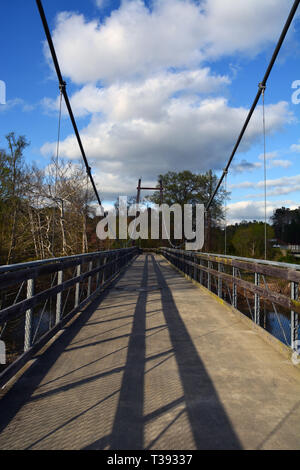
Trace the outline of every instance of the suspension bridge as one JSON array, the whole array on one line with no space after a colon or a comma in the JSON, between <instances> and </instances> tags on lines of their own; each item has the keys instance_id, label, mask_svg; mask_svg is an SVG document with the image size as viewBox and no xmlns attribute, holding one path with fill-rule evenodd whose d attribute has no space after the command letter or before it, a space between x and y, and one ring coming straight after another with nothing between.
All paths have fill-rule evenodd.
<instances>
[{"instance_id":1,"label":"suspension bridge","mask_svg":"<svg viewBox=\"0 0 300 470\"><path fill-rule=\"evenodd\" d=\"M289 297L245 280L239 274L252 271L255 277L279 276L292 284L295 290L300 278L300 272L285 267L227 257L223 258L164 248L157 253L140 253L136 247L114 252L102 252L75 258L32 263L28 266L17 266L0 274L2 280L10 284L25 278L30 287L47 271L61 273L56 285L43 292L42 296L57 295L55 323L50 330L42 332L32 340L35 328L34 313L39 294L28 296L21 304L25 314L25 352L1 373L1 383L5 385L0 402L0 449L277 449L300 449L300 372L290 359L292 348L264 329L265 313L258 299L269 299L274 306L294 309L290 320L295 322L300 306ZM63 312L62 306L72 284L74 305L69 313ZM17 302L1 312L1 321L21 309ZM298 325L293 322L293 331L284 330L289 342L298 332ZM75 277L63 281L70 266L75 266ZM248 300L254 318L241 311Z\"/></svg>"},{"instance_id":2,"label":"suspension bridge","mask_svg":"<svg viewBox=\"0 0 300 470\"><path fill-rule=\"evenodd\" d=\"M1 346L10 345L6 352L6 364L0 365L0 449L88 449L92 450L241 449L300 449L300 413L299 324L300 302L298 298L300 265L170 248L142 250L135 246L125 248L36 261L0 267L0 287L6 294L0 310ZM227 172L259 99L264 93L267 80L298 6L296 0L285 25L267 70L228 163L206 207L208 211ZM85 154L56 56L41 1L37 2L59 81L61 95L65 100L91 183L100 206L101 202ZM139 180L137 200L142 189L158 189L162 201L164 188L143 188Z\"/></svg>"}]
</instances>

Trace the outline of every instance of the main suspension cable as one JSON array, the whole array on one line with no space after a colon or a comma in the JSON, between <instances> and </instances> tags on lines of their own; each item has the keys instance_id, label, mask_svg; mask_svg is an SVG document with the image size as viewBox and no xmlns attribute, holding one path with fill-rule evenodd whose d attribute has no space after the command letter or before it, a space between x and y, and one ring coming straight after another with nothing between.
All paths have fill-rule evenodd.
<instances>
[{"instance_id":1,"label":"main suspension cable","mask_svg":"<svg viewBox=\"0 0 300 470\"><path fill-rule=\"evenodd\" d=\"M210 198L206 207L206 211L208 211L221 185L226 173L228 170L236 152L239 146L254 111L259 100L260 96L262 92L262 89L259 85L259 89L243 126L227 164L223 172L213 193ZM288 17L276 46L269 64L263 79L261 83L262 87L266 86L267 81L282 45L292 21L299 5L300 0L295 0Z\"/></svg>"},{"instance_id":2,"label":"main suspension cable","mask_svg":"<svg viewBox=\"0 0 300 470\"><path fill-rule=\"evenodd\" d=\"M63 79L57 57L52 39L47 21L41 0L36 0L37 5L43 25L46 36L52 57L55 68L59 82L59 85L63 95L69 114L73 127L81 153L86 169L87 174L91 182L97 200L102 211L102 205L95 183L91 173L91 167L89 166L80 136L74 116L68 96L66 89L66 83Z\"/></svg>"}]
</instances>

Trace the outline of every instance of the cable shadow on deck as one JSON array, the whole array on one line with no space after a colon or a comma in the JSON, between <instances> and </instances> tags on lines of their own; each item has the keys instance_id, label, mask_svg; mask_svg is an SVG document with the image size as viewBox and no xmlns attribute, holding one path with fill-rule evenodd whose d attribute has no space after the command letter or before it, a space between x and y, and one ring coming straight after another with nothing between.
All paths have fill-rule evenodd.
<instances>
[{"instance_id":1,"label":"cable shadow on deck","mask_svg":"<svg viewBox=\"0 0 300 470\"><path fill-rule=\"evenodd\" d=\"M91 310L77 319L73 326L60 337L39 360L37 366L30 369L24 380L14 393L8 392L3 408L0 404L1 420L4 427L8 424L21 407L28 401L35 401L53 394L90 383L109 376L122 373L120 388L107 396L92 403L56 427L45 431L35 442L31 441L27 448L33 448L49 438L94 410L105 420L105 407L109 406L109 398L118 396L118 402L111 429L94 430L94 441L89 444L83 438L82 449L145 449L145 427L150 421L158 418L182 403L184 407L164 428L155 433L147 447L154 448L163 435L178 421L183 413L187 413L196 447L200 449L237 449L241 447L217 395L213 385L197 352L177 309L169 287L159 266L153 256L147 255L136 266L136 283L146 289L139 291L135 308L131 332L128 340L126 361L124 365L87 377L83 376L79 380L55 387L51 391L46 390L37 396L31 396L48 371L54 364L60 353L65 350L81 328L87 323L94 311L96 303L91 306ZM148 415L144 415L145 407L145 377L148 372L159 367L175 356L177 363L183 394L174 400L166 400ZM150 300L147 288L153 281L160 284L159 298L163 309L156 312L163 312L164 320L146 330L146 320L154 311L145 312ZM171 343L168 348L153 356L146 357L146 331L154 330L147 337L157 334L167 328L169 332ZM160 360L146 371L146 361L156 359ZM103 356L92 359L96 364ZM92 363L89 361L82 369Z\"/></svg>"},{"instance_id":2,"label":"cable shadow on deck","mask_svg":"<svg viewBox=\"0 0 300 470\"><path fill-rule=\"evenodd\" d=\"M118 405L115 416L110 441L110 449L132 449L143 450L144 432L143 412L144 406L144 381L146 354L146 313L147 293L146 289L139 293L134 315L132 329L128 345L128 350L126 363L122 381ZM147 287L148 281L148 255L146 255L143 270L141 283L140 287Z\"/></svg>"},{"instance_id":3,"label":"cable shadow on deck","mask_svg":"<svg viewBox=\"0 0 300 470\"><path fill-rule=\"evenodd\" d=\"M174 353L184 393L186 408L194 439L197 449L241 449L241 445L221 403L213 384L199 355L177 308L170 289L166 281L161 268L153 256L151 256L154 269L157 276L157 280L163 288L161 292L162 307L164 316L167 324Z\"/></svg>"},{"instance_id":4,"label":"cable shadow on deck","mask_svg":"<svg viewBox=\"0 0 300 470\"><path fill-rule=\"evenodd\" d=\"M162 308L171 341L171 349L165 353L166 357L154 367L158 367L170 358L175 357L184 394L174 401L164 404L149 415L144 416L145 398L146 330L146 320L147 290L140 292L137 302L132 329L129 340L127 358L123 377L120 389L120 394L111 434L102 437L85 447L85 449L138 450L145 449L145 426L151 420L158 418L181 403L185 405L178 413L152 440L146 448L153 449L162 436L176 423L183 413L187 413L195 444L197 449L240 449L241 445L232 427L211 380L202 362L177 309L172 294L154 257L146 254L141 286L145 287L149 284L148 271L150 271L149 258L152 259L156 280L162 287L161 294Z\"/></svg>"}]
</instances>

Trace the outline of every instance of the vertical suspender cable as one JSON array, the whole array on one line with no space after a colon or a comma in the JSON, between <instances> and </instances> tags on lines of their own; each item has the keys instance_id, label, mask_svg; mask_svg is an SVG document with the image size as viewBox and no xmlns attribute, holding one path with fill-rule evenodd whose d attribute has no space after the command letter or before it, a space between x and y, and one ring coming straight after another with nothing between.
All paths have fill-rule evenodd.
<instances>
[{"instance_id":1,"label":"vertical suspender cable","mask_svg":"<svg viewBox=\"0 0 300 470\"><path fill-rule=\"evenodd\" d=\"M56 159L55 166L56 164L55 175L55 199L57 196L57 189L58 173L59 153L60 142L61 126L62 105L62 91L60 88L59 111L59 116L58 129L57 144L56 155Z\"/></svg>"},{"instance_id":2,"label":"vertical suspender cable","mask_svg":"<svg viewBox=\"0 0 300 470\"><path fill-rule=\"evenodd\" d=\"M55 161L55 173L54 194L54 202L53 213L52 234L52 253L55 258L54 246L55 242L55 221L56 205L55 205L57 201L57 192L58 170L59 151L60 141L61 125L62 103L62 91L60 88L59 109L58 131L57 138L56 158Z\"/></svg>"}]
</instances>

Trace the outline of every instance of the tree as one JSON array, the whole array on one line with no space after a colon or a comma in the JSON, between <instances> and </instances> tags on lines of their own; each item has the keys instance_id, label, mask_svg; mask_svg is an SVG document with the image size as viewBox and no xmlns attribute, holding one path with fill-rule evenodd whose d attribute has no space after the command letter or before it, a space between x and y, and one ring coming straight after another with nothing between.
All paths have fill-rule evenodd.
<instances>
[{"instance_id":1,"label":"tree","mask_svg":"<svg viewBox=\"0 0 300 470\"><path fill-rule=\"evenodd\" d=\"M217 184L218 179L216 175L209 171L203 174L195 174L187 170L180 172L175 172L171 171L163 175L158 175L158 181L161 180L163 185L163 195L164 203L171 205L175 203L180 204L182 208L186 204L203 204L206 206ZM228 197L229 193L227 193L222 189L220 189L213 201L206 219L206 224L205 249L209 252L211 248L212 228L217 227L224 217L222 205L225 197ZM161 203L159 192L156 192L148 198L149 200L157 204ZM159 188L159 182L156 187Z\"/></svg>"},{"instance_id":2,"label":"tree","mask_svg":"<svg viewBox=\"0 0 300 470\"><path fill-rule=\"evenodd\" d=\"M231 241L233 246L235 250L236 255L244 257L258 258L263 258L264 254L265 227L263 222L257 222L253 222L240 224L235 232ZM267 240L274 238L274 229L269 225L267 225ZM270 251L270 248L267 249Z\"/></svg>"},{"instance_id":3,"label":"tree","mask_svg":"<svg viewBox=\"0 0 300 470\"><path fill-rule=\"evenodd\" d=\"M275 232L276 238L282 242L293 244L300 244L300 207L291 211L289 208L282 207L275 210L272 217L272 221Z\"/></svg>"},{"instance_id":4,"label":"tree","mask_svg":"<svg viewBox=\"0 0 300 470\"><path fill-rule=\"evenodd\" d=\"M22 222L25 222L22 218L22 198L24 194L26 183L26 174L24 166L24 159L23 152L29 143L24 136L16 137L15 133L11 131L6 137L8 147L7 151L1 149L1 164L3 164L0 177L1 181L0 185L1 189L0 191L2 215L1 220L2 230L5 226L4 248L7 250L6 263L8 264L12 262L16 255L16 246L18 238L21 236L23 231Z\"/></svg>"},{"instance_id":5,"label":"tree","mask_svg":"<svg viewBox=\"0 0 300 470\"><path fill-rule=\"evenodd\" d=\"M50 256L62 256L79 253L84 253L89 250L87 233L88 231L87 226L90 218L95 216L94 211L90 204L94 199L94 195L92 190L89 186L84 167L81 163L77 164L70 162L58 161L53 158L51 164L47 167L46 171L42 171L32 166L31 178L29 210L32 214L30 219L35 220L32 224L33 228L36 232L36 237L41 239L41 244L43 255Z\"/></svg>"},{"instance_id":6,"label":"tree","mask_svg":"<svg viewBox=\"0 0 300 470\"><path fill-rule=\"evenodd\" d=\"M24 149L30 144L24 136L18 137L12 132L6 136L7 150L0 150L0 250L1 264L68 255L86 252L90 249L99 249L99 244L93 235L95 212L91 204L94 199L94 195L88 183L85 170L81 163L77 163L52 160L48 167L41 169L34 164L30 167L26 165L23 155ZM94 244L89 246L92 239Z\"/></svg>"}]
</instances>

